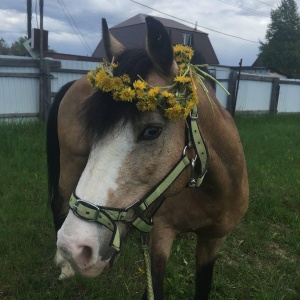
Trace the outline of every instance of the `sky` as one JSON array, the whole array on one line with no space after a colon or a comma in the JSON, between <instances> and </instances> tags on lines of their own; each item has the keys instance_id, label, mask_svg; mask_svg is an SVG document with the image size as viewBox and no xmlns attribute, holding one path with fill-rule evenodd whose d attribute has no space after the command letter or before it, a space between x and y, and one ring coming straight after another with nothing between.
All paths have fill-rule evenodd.
<instances>
[{"instance_id":1,"label":"sky","mask_svg":"<svg viewBox=\"0 0 300 300\"><path fill-rule=\"evenodd\" d=\"M193 28L197 25L197 29L207 33L221 65L237 66L242 58L244 66L251 66L259 53L259 41L264 42L267 28L271 21L270 16L270 11L277 8L281 0L158 0L53 0L44 0L44 29L49 31L49 47L57 52L71 54L90 56L95 49L101 38L101 19L106 18L109 27L116 25L140 13L166 18L173 19ZM21 36L27 35L27 0L0 0L0 36L9 46ZM39 28L40 24L39 0L32 0L32 28ZM300 7L300 0L296 0L298 7Z\"/></svg>"}]
</instances>

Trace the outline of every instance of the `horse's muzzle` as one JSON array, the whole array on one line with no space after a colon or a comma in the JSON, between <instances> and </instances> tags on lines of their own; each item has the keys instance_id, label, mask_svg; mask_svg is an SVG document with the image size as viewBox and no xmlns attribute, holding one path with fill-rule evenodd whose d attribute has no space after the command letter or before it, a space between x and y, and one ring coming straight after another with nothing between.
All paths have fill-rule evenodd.
<instances>
[{"instance_id":1,"label":"horse's muzzle","mask_svg":"<svg viewBox=\"0 0 300 300\"><path fill-rule=\"evenodd\" d=\"M105 268L109 266L109 262L111 257L114 251L109 251L103 256L99 255L99 244L94 242L93 240L85 239L78 239L74 240L65 235L61 232L59 232L57 242L57 257L60 257L68 262L76 272L83 276L88 277L95 277L101 274ZM58 262L63 269L63 264Z\"/></svg>"}]
</instances>

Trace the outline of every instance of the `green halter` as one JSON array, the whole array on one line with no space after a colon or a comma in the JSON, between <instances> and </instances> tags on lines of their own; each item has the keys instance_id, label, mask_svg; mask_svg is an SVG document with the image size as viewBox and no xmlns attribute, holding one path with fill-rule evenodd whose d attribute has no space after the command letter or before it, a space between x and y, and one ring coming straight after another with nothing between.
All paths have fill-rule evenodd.
<instances>
[{"instance_id":1,"label":"green halter","mask_svg":"<svg viewBox=\"0 0 300 300\"><path fill-rule=\"evenodd\" d=\"M124 209L97 206L87 201L80 199L74 194L72 194L69 203L70 208L76 216L86 221L99 223L113 232L110 244L115 250L120 251L121 241L120 233L116 222L121 222L133 226L141 232L148 233L151 231L153 225L152 218L155 212L150 215L152 216L146 216L145 212L149 206L155 202L172 184L187 166L191 165L192 169L192 176L188 187L199 187L203 180L207 170L208 153L199 129L197 121L198 118L197 107L194 107L188 118L190 125L187 136L187 145L184 149L182 158L178 162L159 184L150 191L143 199ZM186 147L195 149L197 154L191 161L187 156L186 153ZM200 164L200 175L196 178L194 178L194 168L197 160ZM128 212L132 213L132 209L135 215L128 220L127 216Z\"/></svg>"}]
</instances>

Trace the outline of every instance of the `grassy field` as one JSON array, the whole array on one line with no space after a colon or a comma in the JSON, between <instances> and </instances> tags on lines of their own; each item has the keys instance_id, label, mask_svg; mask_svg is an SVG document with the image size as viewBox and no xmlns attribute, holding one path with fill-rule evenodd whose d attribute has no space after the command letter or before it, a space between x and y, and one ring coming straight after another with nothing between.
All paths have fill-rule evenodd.
<instances>
[{"instance_id":1,"label":"grassy field","mask_svg":"<svg viewBox=\"0 0 300 300\"><path fill-rule=\"evenodd\" d=\"M250 184L250 206L247 215L229 237L219 256L215 269L214 285L211 299L234 299L277 300L282 299L295 300L300 299L300 136L300 115L290 116L240 116L236 118L246 154ZM138 235L134 234L128 239L121 256L112 270L95 279L86 279L78 277L64 282L57 281L59 271L53 264L53 257L55 253L55 239L52 219L46 198L45 130L45 125L40 123L0 125L0 299L54 299L91 300L140 299L145 285L142 256L139 247ZM194 254L195 240L193 235L183 235L176 242L169 262L166 280L166 299L193 299Z\"/></svg>"}]
</instances>

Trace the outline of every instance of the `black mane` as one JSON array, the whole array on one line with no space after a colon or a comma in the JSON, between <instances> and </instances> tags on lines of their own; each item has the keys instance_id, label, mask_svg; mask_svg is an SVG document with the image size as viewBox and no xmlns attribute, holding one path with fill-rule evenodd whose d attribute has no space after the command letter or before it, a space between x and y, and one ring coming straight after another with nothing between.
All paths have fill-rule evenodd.
<instances>
[{"instance_id":1,"label":"black mane","mask_svg":"<svg viewBox=\"0 0 300 300\"><path fill-rule=\"evenodd\" d=\"M114 129L115 125L122 119L124 125L129 121L134 121L139 117L139 112L134 102L125 102L113 100L111 93L104 92L95 88L94 93L86 100L81 109L80 117L84 125L84 136L89 139L94 143L96 142L104 136L110 131ZM126 50L117 57L116 56L115 61L118 65L114 72L115 77L126 74L131 78L131 82L137 79L139 74L143 79L147 77L153 66L151 61L145 49L134 49L132 50Z\"/></svg>"}]
</instances>

